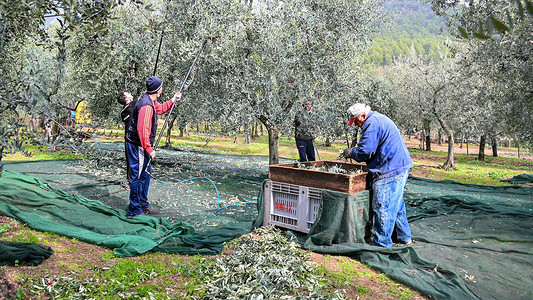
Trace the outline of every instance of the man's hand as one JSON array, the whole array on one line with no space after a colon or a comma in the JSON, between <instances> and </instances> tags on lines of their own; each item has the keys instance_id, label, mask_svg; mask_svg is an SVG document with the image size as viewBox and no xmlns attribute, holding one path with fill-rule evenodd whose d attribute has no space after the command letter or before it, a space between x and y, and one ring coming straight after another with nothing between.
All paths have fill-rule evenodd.
<instances>
[{"instance_id":1,"label":"man's hand","mask_svg":"<svg viewBox=\"0 0 533 300\"><path fill-rule=\"evenodd\" d=\"M149 154L153 160L154 158L155 160L156 155L156 151L155 150L153 151Z\"/></svg>"},{"instance_id":2,"label":"man's hand","mask_svg":"<svg viewBox=\"0 0 533 300\"><path fill-rule=\"evenodd\" d=\"M354 148L347 148L343 150L343 156L346 158L351 158L351 150Z\"/></svg>"},{"instance_id":3,"label":"man's hand","mask_svg":"<svg viewBox=\"0 0 533 300\"><path fill-rule=\"evenodd\" d=\"M174 103L181 100L181 94L182 93L178 92L173 96L172 100Z\"/></svg>"}]
</instances>

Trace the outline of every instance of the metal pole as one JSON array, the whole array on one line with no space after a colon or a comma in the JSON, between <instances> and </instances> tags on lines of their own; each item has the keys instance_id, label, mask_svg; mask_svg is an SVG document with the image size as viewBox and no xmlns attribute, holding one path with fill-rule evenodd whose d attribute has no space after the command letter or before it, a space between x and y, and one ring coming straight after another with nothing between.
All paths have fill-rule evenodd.
<instances>
[{"instance_id":1,"label":"metal pole","mask_svg":"<svg viewBox=\"0 0 533 300\"><path fill-rule=\"evenodd\" d=\"M199 57L203 51L207 43L208 39L210 39L214 41L215 37L209 37L204 40L204 41L200 50L196 56L195 59L190 67L190 68L184 79L180 88L179 91L181 93L194 67ZM152 147L155 151L157 148L165 128L167 125L171 114L175 106L175 103L173 103L171 108L167 116L156 141ZM153 157L149 156L148 161L145 168L144 167L144 171L147 171L147 169L151 162L152 158ZM147 173L151 176L152 176L149 172Z\"/></svg>"},{"instance_id":2,"label":"metal pole","mask_svg":"<svg viewBox=\"0 0 533 300\"><path fill-rule=\"evenodd\" d=\"M200 55L203 51L207 43L208 39L206 38L204 41L202 46L191 66L179 90L180 94L181 93L186 83L188 78L192 71ZM169 119L175 106L174 102L172 106L168 113L163 126L154 145L152 145L154 150L154 152L159 143L165 128L166 128Z\"/></svg>"},{"instance_id":3,"label":"metal pole","mask_svg":"<svg viewBox=\"0 0 533 300\"><path fill-rule=\"evenodd\" d=\"M156 60L153 73L153 76L157 75L156 74L157 67L159 59L162 43L164 32L163 30L161 33L160 41L158 49L158 54L157 52Z\"/></svg>"},{"instance_id":4,"label":"metal pole","mask_svg":"<svg viewBox=\"0 0 533 300\"><path fill-rule=\"evenodd\" d=\"M321 160L317 147L315 147L314 142L315 141L311 140L313 145L313 147L315 150L318 157L319 162Z\"/></svg>"}]
</instances>

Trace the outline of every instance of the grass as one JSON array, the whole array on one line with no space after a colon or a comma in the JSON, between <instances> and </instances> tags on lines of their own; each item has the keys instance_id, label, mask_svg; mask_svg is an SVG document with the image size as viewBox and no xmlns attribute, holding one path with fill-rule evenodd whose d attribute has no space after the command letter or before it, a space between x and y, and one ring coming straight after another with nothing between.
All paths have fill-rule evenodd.
<instances>
[{"instance_id":1,"label":"grass","mask_svg":"<svg viewBox=\"0 0 533 300\"><path fill-rule=\"evenodd\" d=\"M4 161L15 161L38 160L44 160L67 159L79 159L79 157L75 155L71 152L66 150L51 151L49 147L38 145L30 145L25 146L25 151L31 155L29 156L22 154L24 153L19 152L12 154L4 154Z\"/></svg>"},{"instance_id":2,"label":"grass","mask_svg":"<svg viewBox=\"0 0 533 300\"><path fill-rule=\"evenodd\" d=\"M323 262L315 268L315 272L320 275L321 278L332 283L338 288L346 288L350 287L355 289L360 296L371 296L375 291L370 287L360 284L360 278L368 278L376 282L379 282L380 292L385 293L396 299L412 299L416 294L411 290L393 281L385 275L368 269L358 261L341 257L333 257L329 255L326 255ZM334 271L326 267L326 262L334 260L336 267Z\"/></svg>"},{"instance_id":3,"label":"grass","mask_svg":"<svg viewBox=\"0 0 533 300\"><path fill-rule=\"evenodd\" d=\"M456 170L446 170L440 167L446 159L447 153L442 151L425 151L418 149L411 148L410 152L414 160L415 166L411 171L412 175L438 180L450 180L462 183L469 184L489 185L494 186L511 185L508 183L500 181L514 176L526 173L530 174L533 173L533 160L528 160L512 157L498 157L486 156L484 161L479 161L476 155L467 155L462 153L454 154Z\"/></svg>"}]
</instances>

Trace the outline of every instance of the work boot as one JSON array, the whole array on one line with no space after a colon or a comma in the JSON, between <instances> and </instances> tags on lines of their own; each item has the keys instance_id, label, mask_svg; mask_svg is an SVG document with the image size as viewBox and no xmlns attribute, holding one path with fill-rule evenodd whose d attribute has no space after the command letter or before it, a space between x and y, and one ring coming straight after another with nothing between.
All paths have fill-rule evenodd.
<instances>
[{"instance_id":1,"label":"work boot","mask_svg":"<svg viewBox=\"0 0 533 300\"><path fill-rule=\"evenodd\" d=\"M161 211L160 210L152 207L148 207L148 208L142 210L143 214L148 215L157 214Z\"/></svg>"},{"instance_id":2,"label":"work boot","mask_svg":"<svg viewBox=\"0 0 533 300\"><path fill-rule=\"evenodd\" d=\"M413 240L409 240L408 242L398 242L393 244L393 247L410 246L413 244Z\"/></svg>"}]
</instances>

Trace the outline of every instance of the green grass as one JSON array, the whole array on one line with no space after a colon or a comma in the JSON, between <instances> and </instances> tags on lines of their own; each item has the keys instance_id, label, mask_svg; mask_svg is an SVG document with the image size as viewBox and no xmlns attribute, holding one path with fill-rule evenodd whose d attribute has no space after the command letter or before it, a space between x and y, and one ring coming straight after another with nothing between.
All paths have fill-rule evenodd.
<instances>
[{"instance_id":1,"label":"green grass","mask_svg":"<svg viewBox=\"0 0 533 300\"><path fill-rule=\"evenodd\" d=\"M59 276L28 276L23 281L30 287L28 296L48 297L55 299L118 299L122 298L135 299L162 299L189 298L194 295L201 295L205 292L197 286L206 279L201 274L208 264L213 264L213 260L198 256L188 259L182 256L157 253L148 253L141 256L138 260L134 260L109 257L107 265L92 266L90 268L95 273L89 278L75 275L80 268L89 268L87 265L67 264L60 262L67 271ZM175 282L177 277L182 282Z\"/></svg>"},{"instance_id":2,"label":"green grass","mask_svg":"<svg viewBox=\"0 0 533 300\"><path fill-rule=\"evenodd\" d=\"M52 151L49 147L37 145L26 145L24 149L32 155L30 157L26 156L19 152L12 154L4 154L4 159L2 160L9 161L14 161L37 160L45 160L68 159L79 159L80 157L76 155L69 151L65 150Z\"/></svg>"},{"instance_id":3,"label":"green grass","mask_svg":"<svg viewBox=\"0 0 533 300\"><path fill-rule=\"evenodd\" d=\"M462 183L468 184L489 185L494 186L511 185L509 184L500 180L508 179L517 175L528 173L533 173L533 162L519 158L507 157L503 158L499 157L486 156L484 161L478 161L477 155L455 154L454 159L456 170L446 170L440 167L445 161L447 156L447 152L437 151L425 151L418 149L410 149L410 153L415 156L418 155L430 158L435 164L431 166L426 165L425 162L415 160L415 166L410 173L423 173L427 177L431 179L442 180L450 180Z\"/></svg>"},{"instance_id":4,"label":"green grass","mask_svg":"<svg viewBox=\"0 0 533 300\"><path fill-rule=\"evenodd\" d=\"M356 289L360 296L366 296L372 293L372 289L358 284L360 278L371 278L382 285L387 286L386 291L388 294L396 299L410 299L414 296L414 292L393 281L384 274L371 271L358 261L350 259L344 259L336 262L336 266L340 269L336 271L332 271L328 269L323 265L317 266L314 271L322 280L326 280L329 284L338 288L346 288L351 287ZM332 258L329 254L324 257L324 263Z\"/></svg>"}]
</instances>

